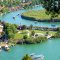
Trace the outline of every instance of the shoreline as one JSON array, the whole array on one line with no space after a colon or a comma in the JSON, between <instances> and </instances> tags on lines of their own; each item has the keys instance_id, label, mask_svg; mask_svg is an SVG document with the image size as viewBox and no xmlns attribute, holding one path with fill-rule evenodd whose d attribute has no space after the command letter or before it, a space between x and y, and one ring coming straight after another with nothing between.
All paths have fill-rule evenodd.
<instances>
[{"instance_id":1,"label":"shoreline","mask_svg":"<svg viewBox=\"0 0 60 60\"><path fill-rule=\"evenodd\" d=\"M30 20L40 22L60 22L60 19L56 19L52 20L46 19L41 20L39 19L35 19L35 18L22 15L21 14L22 19Z\"/></svg>"}]
</instances>

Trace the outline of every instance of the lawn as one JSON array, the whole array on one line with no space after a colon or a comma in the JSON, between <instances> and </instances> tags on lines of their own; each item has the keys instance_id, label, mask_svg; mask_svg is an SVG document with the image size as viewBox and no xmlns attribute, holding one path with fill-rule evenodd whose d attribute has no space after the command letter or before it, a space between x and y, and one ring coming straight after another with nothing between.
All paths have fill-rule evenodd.
<instances>
[{"instance_id":1,"label":"lawn","mask_svg":"<svg viewBox=\"0 0 60 60\"><path fill-rule=\"evenodd\" d=\"M21 31L23 30L18 31L22 33L16 33L14 39L22 39L25 34L26 36L26 31L25 30Z\"/></svg>"},{"instance_id":2,"label":"lawn","mask_svg":"<svg viewBox=\"0 0 60 60\"><path fill-rule=\"evenodd\" d=\"M51 14L48 15L48 13L47 15L45 10L40 10L38 11L29 11L22 14L24 16L34 18L37 20L40 20L38 19L43 20L50 20L51 18ZM57 18L56 16L55 19L60 19L60 14Z\"/></svg>"},{"instance_id":3,"label":"lawn","mask_svg":"<svg viewBox=\"0 0 60 60\"><path fill-rule=\"evenodd\" d=\"M45 31L35 30L34 29L35 33L39 33L46 34L47 31ZM48 30L49 34L55 35L56 31L49 31Z\"/></svg>"},{"instance_id":4,"label":"lawn","mask_svg":"<svg viewBox=\"0 0 60 60\"><path fill-rule=\"evenodd\" d=\"M27 35L27 31L25 30L21 31L23 30L18 31L23 33L16 33L14 39L22 39L24 35ZM46 34L47 31L45 31L35 30L34 29L35 33L39 33ZM49 31L50 32L48 33L53 35L57 32L53 31ZM31 32L33 30L27 30Z\"/></svg>"}]
</instances>

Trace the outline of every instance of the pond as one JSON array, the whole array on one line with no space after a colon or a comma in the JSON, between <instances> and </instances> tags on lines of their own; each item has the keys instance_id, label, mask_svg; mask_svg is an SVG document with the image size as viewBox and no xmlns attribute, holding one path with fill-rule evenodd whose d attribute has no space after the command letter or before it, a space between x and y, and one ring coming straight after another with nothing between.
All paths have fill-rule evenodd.
<instances>
[{"instance_id":1,"label":"pond","mask_svg":"<svg viewBox=\"0 0 60 60\"><path fill-rule=\"evenodd\" d=\"M50 39L47 41L39 44L25 45L17 45L13 47L12 46L8 52L4 51L1 51L0 54L0 60L22 60L22 58L25 54L29 54L34 53L37 55L39 54L43 54L45 56L45 60L60 60L60 39Z\"/></svg>"},{"instance_id":2,"label":"pond","mask_svg":"<svg viewBox=\"0 0 60 60\"><path fill-rule=\"evenodd\" d=\"M52 27L53 29L52 25L55 25L55 27L60 27L60 23L58 22L37 22L35 21L22 19L21 16L21 14L28 11L31 10L41 10L45 9L41 6L36 7L38 6L34 7L33 9L29 9L29 10L28 9L24 10L20 10L13 12L11 12L5 15L1 18L0 19L3 19L1 20L9 23L21 25L25 25L30 26L32 24L34 26L49 27ZM15 19L12 18L15 17ZM20 15L18 15L19 13Z\"/></svg>"}]
</instances>

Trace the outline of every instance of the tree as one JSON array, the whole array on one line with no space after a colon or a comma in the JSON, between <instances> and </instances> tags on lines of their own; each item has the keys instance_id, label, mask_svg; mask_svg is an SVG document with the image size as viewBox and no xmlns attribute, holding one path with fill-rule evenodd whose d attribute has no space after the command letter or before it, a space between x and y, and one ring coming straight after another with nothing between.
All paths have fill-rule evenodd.
<instances>
[{"instance_id":1,"label":"tree","mask_svg":"<svg viewBox=\"0 0 60 60\"><path fill-rule=\"evenodd\" d=\"M23 30L27 28L26 25L23 25L22 27L22 31Z\"/></svg>"},{"instance_id":2,"label":"tree","mask_svg":"<svg viewBox=\"0 0 60 60\"><path fill-rule=\"evenodd\" d=\"M15 25L13 24L5 23L4 25L4 29L3 29L5 33L6 36L7 34L8 39L13 38L14 38L14 36L17 31L17 29Z\"/></svg>"},{"instance_id":3,"label":"tree","mask_svg":"<svg viewBox=\"0 0 60 60\"><path fill-rule=\"evenodd\" d=\"M43 1L41 0L30 0L32 1L32 5L37 5L41 3Z\"/></svg>"},{"instance_id":4,"label":"tree","mask_svg":"<svg viewBox=\"0 0 60 60\"><path fill-rule=\"evenodd\" d=\"M28 55L27 53L23 58L22 60L31 60L33 59L29 56Z\"/></svg>"},{"instance_id":5,"label":"tree","mask_svg":"<svg viewBox=\"0 0 60 60\"><path fill-rule=\"evenodd\" d=\"M16 33L17 31L16 25L12 24L11 27L13 33Z\"/></svg>"},{"instance_id":6,"label":"tree","mask_svg":"<svg viewBox=\"0 0 60 60\"><path fill-rule=\"evenodd\" d=\"M34 36L35 32L36 31L31 31L31 36Z\"/></svg>"},{"instance_id":7,"label":"tree","mask_svg":"<svg viewBox=\"0 0 60 60\"><path fill-rule=\"evenodd\" d=\"M33 27L33 25L30 25L29 28L31 31Z\"/></svg>"},{"instance_id":8,"label":"tree","mask_svg":"<svg viewBox=\"0 0 60 60\"><path fill-rule=\"evenodd\" d=\"M60 26L57 30L57 32L56 32L54 37L56 38L60 38Z\"/></svg>"},{"instance_id":9,"label":"tree","mask_svg":"<svg viewBox=\"0 0 60 60\"><path fill-rule=\"evenodd\" d=\"M25 36L24 34L23 39L27 39L28 38L26 34Z\"/></svg>"},{"instance_id":10,"label":"tree","mask_svg":"<svg viewBox=\"0 0 60 60\"><path fill-rule=\"evenodd\" d=\"M46 34L47 37L49 35L49 31L47 31Z\"/></svg>"},{"instance_id":11,"label":"tree","mask_svg":"<svg viewBox=\"0 0 60 60\"><path fill-rule=\"evenodd\" d=\"M47 13L50 14L51 14L51 19L57 16L58 16L58 15L60 12L60 0L44 0L43 5L46 10Z\"/></svg>"}]
</instances>

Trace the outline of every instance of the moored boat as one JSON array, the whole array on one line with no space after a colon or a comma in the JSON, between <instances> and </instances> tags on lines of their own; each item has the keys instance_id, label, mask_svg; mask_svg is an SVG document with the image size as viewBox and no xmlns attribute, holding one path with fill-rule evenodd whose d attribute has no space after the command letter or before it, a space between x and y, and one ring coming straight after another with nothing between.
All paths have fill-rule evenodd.
<instances>
[{"instance_id":1,"label":"moored boat","mask_svg":"<svg viewBox=\"0 0 60 60\"><path fill-rule=\"evenodd\" d=\"M2 48L6 51L8 51L10 49L8 45L6 45Z\"/></svg>"},{"instance_id":2,"label":"moored boat","mask_svg":"<svg viewBox=\"0 0 60 60\"><path fill-rule=\"evenodd\" d=\"M12 18L15 19L15 17Z\"/></svg>"},{"instance_id":3,"label":"moored boat","mask_svg":"<svg viewBox=\"0 0 60 60\"><path fill-rule=\"evenodd\" d=\"M31 58L34 60L44 60L44 55L39 54L41 55L30 54Z\"/></svg>"},{"instance_id":4,"label":"moored boat","mask_svg":"<svg viewBox=\"0 0 60 60\"><path fill-rule=\"evenodd\" d=\"M7 44L5 47L6 52L7 51L9 50L9 46Z\"/></svg>"},{"instance_id":5,"label":"moored boat","mask_svg":"<svg viewBox=\"0 0 60 60\"><path fill-rule=\"evenodd\" d=\"M1 52L2 48L0 45L0 50Z\"/></svg>"}]
</instances>

